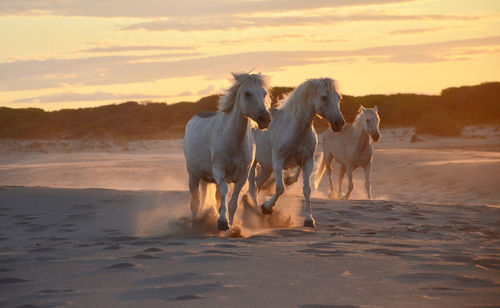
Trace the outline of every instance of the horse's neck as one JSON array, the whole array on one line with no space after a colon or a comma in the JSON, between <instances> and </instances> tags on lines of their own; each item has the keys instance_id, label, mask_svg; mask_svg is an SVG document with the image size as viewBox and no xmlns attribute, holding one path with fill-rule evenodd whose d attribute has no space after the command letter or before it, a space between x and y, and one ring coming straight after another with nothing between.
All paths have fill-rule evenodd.
<instances>
[{"instance_id":1,"label":"horse's neck","mask_svg":"<svg viewBox=\"0 0 500 308\"><path fill-rule=\"evenodd\" d=\"M353 148L352 148L354 152L359 152L359 154L366 149L366 148L369 143L369 136L367 132L365 131L363 126L362 121L358 121L354 123L353 124L353 134L352 139L353 143Z\"/></svg>"},{"instance_id":2,"label":"horse's neck","mask_svg":"<svg viewBox=\"0 0 500 308\"><path fill-rule=\"evenodd\" d=\"M241 142L247 132L248 124L248 120L240 111L236 103L230 113L226 115L227 119L226 124L224 128L224 135L226 139L229 143L237 143Z\"/></svg>"},{"instance_id":3,"label":"horse's neck","mask_svg":"<svg viewBox=\"0 0 500 308\"><path fill-rule=\"evenodd\" d=\"M312 103L310 104L306 104L302 107L300 112L296 113L288 112L289 116L293 118L293 119L296 124L293 128L296 136L300 136L311 128L315 115L314 107ZM294 102L297 103L299 102Z\"/></svg>"}]
</instances>

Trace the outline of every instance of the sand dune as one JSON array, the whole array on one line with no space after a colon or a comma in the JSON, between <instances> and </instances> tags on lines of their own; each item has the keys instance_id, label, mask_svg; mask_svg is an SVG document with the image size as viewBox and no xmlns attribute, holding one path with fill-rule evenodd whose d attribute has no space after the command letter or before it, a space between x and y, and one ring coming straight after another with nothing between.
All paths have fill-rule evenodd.
<instances>
[{"instance_id":1,"label":"sand dune","mask_svg":"<svg viewBox=\"0 0 500 308\"><path fill-rule=\"evenodd\" d=\"M374 159L373 184L374 201L365 201L361 172L355 172L354 201L326 200L327 180L323 179L312 203L318 231L301 227L302 202L299 185L292 186L278 204L275 219L263 218L256 212L240 206L234 232L217 233L209 215L192 225L189 218L189 199L181 141L133 143L122 146L104 147L94 144L62 146L58 144L2 143L0 160L0 306L5 307L110 307L135 306L156 307L231 306L322 307L492 307L500 303L500 190L498 184L500 170L499 137L450 139L432 138L411 144L407 133L392 136L378 143Z\"/></svg>"}]
</instances>

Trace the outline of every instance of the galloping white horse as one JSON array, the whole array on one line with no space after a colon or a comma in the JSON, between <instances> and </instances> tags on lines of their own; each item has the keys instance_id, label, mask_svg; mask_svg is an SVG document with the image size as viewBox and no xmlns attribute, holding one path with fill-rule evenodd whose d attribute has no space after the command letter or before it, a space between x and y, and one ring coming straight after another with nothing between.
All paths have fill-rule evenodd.
<instances>
[{"instance_id":1,"label":"galloping white horse","mask_svg":"<svg viewBox=\"0 0 500 308\"><path fill-rule=\"evenodd\" d=\"M335 198L335 191L332 178L331 165L333 158L340 164L340 171L338 179L338 196L341 197L342 183L345 172L347 172L349 182L348 186L348 190L342 198L347 199L349 198L353 188L352 174L355 169L359 167L363 167L365 174L365 186L368 199L372 198L371 191L370 178L372 159L374 148L372 140L376 142L380 139L379 124L379 118L377 105L372 109L361 106L357 116L353 124L346 124L342 132L336 134L326 131L323 136L323 153L315 181L315 188L317 188L323 174L326 169L330 184L329 198Z\"/></svg>"},{"instance_id":2,"label":"galloping white horse","mask_svg":"<svg viewBox=\"0 0 500 308\"><path fill-rule=\"evenodd\" d=\"M316 114L327 120L334 131L340 131L345 123L340 111L339 106L341 95L337 89L337 85L335 81L329 78L309 79L297 87L286 100L282 108L272 110L273 119L267 131L254 130L256 145L256 159L250 172L249 181L249 192L254 203L257 204L257 194L255 184L255 169L258 162L261 167L258 183L259 190L267 178L274 172L275 182L275 194L261 205L262 213L271 214L278 197L284 192L283 179L283 169L289 169L298 166L303 170L303 192L305 199L306 211L304 226L315 227L315 222L313 218L309 201L310 193L310 177L314 164L314 154L317 143L317 136L311 124Z\"/></svg>"},{"instance_id":3,"label":"galloping white horse","mask_svg":"<svg viewBox=\"0 0 500 308\"><path fill-rule=\"evenodd\" d=\"M221 197L219 216L217 220L217 230L227 230L232 223L237 207L238 198L241 190L247 180L250 166L254 159L255 150L251 128L248 118L254 120L260 128L267 128L271 120L270 114L268 110L267 85L263 77L259 74L233 74L235 81L224 97L219 101L218 112L202 112L194 116L187 124L184 139L184 151L189 178L189 187L191 194L191 208L193 221L195 220L200 206L199 189L200 181L218 184ZM226 201L226 196L228 192L228 183L234 183L233 192L229 205L229 216ZM206 185L202 185L205 190Z\"/></svg>"}]
</instances>

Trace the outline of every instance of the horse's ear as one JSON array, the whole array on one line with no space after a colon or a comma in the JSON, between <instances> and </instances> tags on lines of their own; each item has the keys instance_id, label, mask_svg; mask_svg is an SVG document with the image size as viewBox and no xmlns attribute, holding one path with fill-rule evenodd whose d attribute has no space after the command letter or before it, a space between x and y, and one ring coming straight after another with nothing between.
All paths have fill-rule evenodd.
<instances>
[{"instance_id":1,"label":"horse's ear","mask_svg":"<svg viewBox=\"0 0 500 308\"><path fill-rule=\"evenodd\" d=\"M231 73L234 78L236 81L240 81L244 74L238 73Z\"/></svg>"},{"instance_id":2,"label":"horse's ear","mask_svg":"<svg viewBox=\"0 0 500 308\"><path fill-rule=\"evenodd\" d=\"M331 79L329 78L324 78L323 81L325 87L327 88L332 87L333 84Z\"/></svg>"},{"instance_id":3,"label":"horse's ear","mask_svg":"<svg viewBox=\"0 0 500 308\"><path fill-rule=\"evenodd\" d=\"M375 112L378 112L378 107L376 104L373 109Z\"/></svg>"},{"instance_id":4,"label":"horse's ear","mask_svg":"<svg viewBox=\"0 0 500 308\"><path fill-rule=\"evenodd\" d=\"M364 111L367 109L362 105L361 104L358 110L359 111Z\"/></svg>"}]
</instances>

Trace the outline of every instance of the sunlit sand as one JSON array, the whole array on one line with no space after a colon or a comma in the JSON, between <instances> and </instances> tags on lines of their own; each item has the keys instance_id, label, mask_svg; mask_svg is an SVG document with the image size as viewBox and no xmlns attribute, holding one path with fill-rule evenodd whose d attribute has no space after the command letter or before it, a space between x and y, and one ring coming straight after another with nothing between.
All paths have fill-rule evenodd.
<instances>
[{"instance_id":1,"label":"sunlit sand","mask_svg":"<svg viewBox=\"0 0 500 308\"><path fill-rule=\"evenodd\" d=\"M355 172L352 200L328 200L328 182L324 178L311 200L318 230L301 227L304 214L301 183L291 186L276 206L278 220L266 221L256 212L240 203L233 231L221 232L214 230L216 216L208 212L195 223L191 223L186 171L182 151L182 140L128 143L126 152L121 146L102 148L94 144L73 144L62 149L56 144L42 144L35 150L22 150L17 143L2 142L0 164L0 269L2 273L0 297L1 305L16 306L33 303L39 306L93 306L136 306L193 305L208 306L231 305L237 302L255 306L312 306L331 304L358 306L452 306L495 305L499 302L500 236L500 192L498 185L500 140L496 135L481 139L455 138L453 148L442 148L448 139L430 137L419 143L410 143L410 135L384 130L374 153L372 180L373 201L366 200L362 172Z\"/></svg>"}]
</instances>

